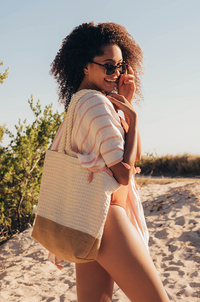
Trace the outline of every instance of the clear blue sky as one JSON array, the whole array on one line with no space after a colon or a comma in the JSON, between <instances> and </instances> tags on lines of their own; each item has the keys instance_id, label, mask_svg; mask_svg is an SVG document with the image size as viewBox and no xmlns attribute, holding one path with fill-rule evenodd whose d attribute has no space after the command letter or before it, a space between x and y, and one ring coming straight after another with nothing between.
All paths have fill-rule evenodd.
<instances>
[{"instance_id":1,"label":"clear blue sky","mask_svg":"<svg viewBox=\"0 0 200 302\"><path fill-rule=\"evenodd\" d=\"M98 22L112 21L124 25L140 45L144 52L146 72L143 78L143 83L145 100L140 107L136 106L140 119L139 123L142 141L143 154L155 152L159 155L172 154L182 154L186 152L200 155L200 20L200 0L194 0L108 0L97 1L93 0L10 0L6 1L0 0L0 20L1 24L0 35L0 60L5 63L0 68L1 74L9 66L9 77L0 87L0 124L6 124L9 129L14 132L14 125L18 123L18 119L27 119L27 123L31 123L34 119L28 103L32 93L35 102L40 99L43 107L52 102L55 110L63 111L63 107L59 107L57 102L56 85L53 78L49 75L50 65L60 47L63 38L70 33L73 28L83 22L93 21ZM6 136L3 145L8 143Z\"/></svg>"}]
</instances>

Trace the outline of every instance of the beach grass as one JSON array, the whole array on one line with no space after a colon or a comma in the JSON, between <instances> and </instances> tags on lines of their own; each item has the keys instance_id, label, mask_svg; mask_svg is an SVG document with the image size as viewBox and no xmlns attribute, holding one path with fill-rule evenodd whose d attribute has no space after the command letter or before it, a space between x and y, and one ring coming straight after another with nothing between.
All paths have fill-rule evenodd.
<instances>
[{"instance_id":1,"label":"beach grass","mask_svg":"<svg viewBox=\"0 0 200 302\"><path fill-rule=\"evenodd\" d=\"M155 153L147 153L141 157L140 161L136 162L136 166L141 167L141 176L153 176L168 177L172 178L181 177L186 178L184 177L194 178L200 176L200 155L193 155L186 153L182 155L178 154L179 155L170 155L168 154L164 156L159 156Z\"/></svg>"}]
</instances>

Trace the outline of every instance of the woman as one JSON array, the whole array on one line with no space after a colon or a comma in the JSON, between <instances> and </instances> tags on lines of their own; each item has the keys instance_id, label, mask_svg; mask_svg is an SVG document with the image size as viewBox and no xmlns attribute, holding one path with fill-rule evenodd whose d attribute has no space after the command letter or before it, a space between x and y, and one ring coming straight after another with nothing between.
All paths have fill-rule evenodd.
<instances>
[{"instance_id":1,"label":"woman","mask_svg":"<svg viewBox=\"0 0 200 302\"><path fill-rule=\"evenodd\" d=\"M77 297L79 302L112 301L113 286L115 281L131 301L155 302L162 301L169 301L159 277L148 252L148 234L133 174L135 173L135 161L140 159L141 151L140 138L138 128L138 117L131 103L133 98L138 99L142 98L140 77L143 71L143 57L141 49L123 26L112 23L100 23L95 26L93 22L76 27L64 40L61 48L52 64L51 72L57 80L59 87L59 99L65 103L66 111L73 94L78 93L84 89L89 89L89 93L79 100L75 111L72 135L72 149L77 153L82 165L94 173L109 168L115 178L122 186L111 196L111 204L104 229L101 246L96 261L76 264ZM52 149L58 148L62 130L62 125L52 145ZM124 113L126 122L119 118L118 109ZM56 265L62 260L54 257Z\"/></svg>"}]
</instances>

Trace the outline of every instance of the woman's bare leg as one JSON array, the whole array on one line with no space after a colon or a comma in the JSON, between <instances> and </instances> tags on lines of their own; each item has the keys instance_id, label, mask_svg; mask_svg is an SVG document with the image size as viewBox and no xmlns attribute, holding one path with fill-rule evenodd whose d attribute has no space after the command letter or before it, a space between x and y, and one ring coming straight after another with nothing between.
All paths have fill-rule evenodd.
<instances>
[{"instance_id":1,"label":"woman's bare leg","mask_svg":"<svg viewBox=\"0 0 200 302\"><path fill-rule=\"evenodd\" d=\"M110 302L112 301L112 297L114 281L101 265L95 261L94 262L90 262L81 264L76 264L76 282L78 302Z\"/></svg>"},{"instance_id":2,"label":"woman's bare leg","mask_svg":"<svg viewBox=\"0 0 200 302\"><path fill-rule=\"evenodd\" d=\"M109 211L104 230L101 247L97 259L98 263L104 268L123 291L131 301L150 302L169 302L168 298L161 281L153 263L140 236L137 231L127 218L125 210L121 206L111 205Z\"/></svg>"}]
</instances>

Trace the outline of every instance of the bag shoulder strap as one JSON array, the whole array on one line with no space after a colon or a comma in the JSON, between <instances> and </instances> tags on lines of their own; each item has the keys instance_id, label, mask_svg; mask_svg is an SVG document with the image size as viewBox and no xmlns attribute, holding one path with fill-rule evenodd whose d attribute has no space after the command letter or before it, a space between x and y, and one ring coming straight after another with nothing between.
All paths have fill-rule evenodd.
<instances>
[{"instance_id":1,"label":"bag shoulder strap","mask_svg":"<svg viewBox=\"0 0 200 302\"><path fill-rule=\"evenodd\" d=\"M65 121L63 127L63 132L62 134L60 146L58 152L60 153L64 153L68 151L72 151L71 146L71 137L72 133L73 123L75 108L79 100L84 96L89 93L102 94L101 92L94 90L87 89L83 89L76 93L72 98L69 105L65 119Z\"/></svg>"}]
</instances>

